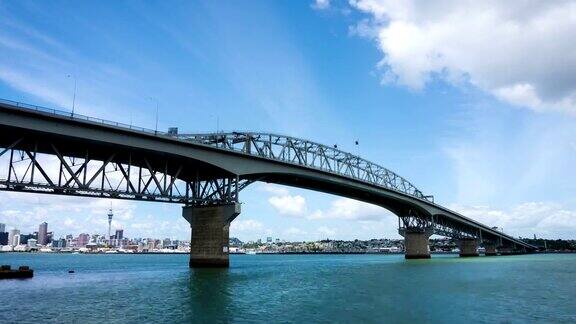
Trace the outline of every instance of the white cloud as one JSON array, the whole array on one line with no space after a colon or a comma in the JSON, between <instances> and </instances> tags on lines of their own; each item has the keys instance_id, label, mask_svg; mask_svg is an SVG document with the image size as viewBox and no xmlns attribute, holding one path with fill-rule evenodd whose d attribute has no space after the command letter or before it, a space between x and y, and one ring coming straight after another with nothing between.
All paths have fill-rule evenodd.
<instances>
[{"instance_id":1,"label":"white cloud","mask_svg":"<svg viewBox=\"0 0 576 324\"><path fill-rule=\"evenodd\" d=\"M268 201L280 215L299 217L304 217L311 220L336 219L358 221L379 221L392 214L382 207L359 201L342 197L337 198L332 201L329 208L325 210L319 209L309 213L305 197L298 195L292 195L288 189L275 185L262 187L265 191L275 194L268 199Z\"/></svg>"},{"instance_id":2,"label":"white cloud","mask_svg":"<svg viewBox=\"0 0 576 324\"><path fill-rule=\"evenodd\" d=\"M539 237L572 239L576 239L576 211L566 209L561 205L556 203L538 202L527 202L508 209L494 209L487 206L470 206L452 205L451 208L473 219L490 226L496 226L503 229L506 233L516 236L531 237L535 234Z\"/></svg>"},{"instance_id":3,"label":"white cloud","mask_svg":"<svg viewBox=\"0 0 576 324\"><path fill-rule=\"evenodd\" d=\"M313 8L321 10L326 9L330 7L330 0L315 0L314 4L312 6Z\"/></svg>"},{"instance_id":4,"label":"white cloud","mask_svg":"<svg viewBox=\"0 0 576 324\"><path fill-rule=\"evenodd\" d=\"M337 219L361 221L379 221L386 217L392 216L392 214L382 207L359 201L346 198L338 198L333 200L329 209L325 211L317 210L308 216L309 219Z\"/></svg>"},{"instance_id":5,"label":"white cloud","mask_svg":"<svg viewBox=\"0 0 576 324\"><path fill-rule=\"evenodd\" d=\"M539 111L559 111L576 113L576 55L571 54L576 52L576 1L439 1L351 0L351 6L369 15L370 19L362 21L352 29L359 34L374 37L384 56L378 66L384 71L383 81L397 83L416 90L424 88L427 83L436 78L444 80L455 85L471 84L511 104L530 108Z\"/></svg>"},{"instance_id":6,"label":"white cloud","mask_svg":"<svg viewBox=\"0 0 576 324\"><path fill-rule=\"evenodd\" d=\"M252 219L248 219L242 220L237 219L232 222L230 226L230 230L234 232L248 232L252 233L257 232L262 232L264 229L264 225L260 222Z\"/></svg>"},{"instance_id":7,"label":"white cloud","mask_svg":"<svg viewBox=\"0 0 576 324\"><path fill-rule=\"evenodd\" d=\"M264 183L259 186L259 190L266 192L271 194L268 201L277 212L281 215L299 217L304 217L307 211L306 199L300 195L291 195L290 191L286 187L274 184Z\"/></svg>"},{"instance_id":8,"label":"white cloud","mask_svg":"<svg viewBox=\"0 0 576 324\"><path fill-rule=\"evenodd\" d=\"M289 216L301 217L305 215L307 211L306 203L306 199L299 195L291 196L293 195L285 195L283 196L273 196L269 198L269 202L276 210L279 214Z\"/></svg>"},{"instance_id":9,"label":"white cloud","mask_svg":"<svg viewBox=\"0 0 576 324\"><path fill-rule=\"evenodd\" d=\"M265 192L270 193L276 196L281 196L288 195L289 191L286 187L275 184L269 183L259 183L259 185L258 189Z\"/></svg>"}]
</instances>

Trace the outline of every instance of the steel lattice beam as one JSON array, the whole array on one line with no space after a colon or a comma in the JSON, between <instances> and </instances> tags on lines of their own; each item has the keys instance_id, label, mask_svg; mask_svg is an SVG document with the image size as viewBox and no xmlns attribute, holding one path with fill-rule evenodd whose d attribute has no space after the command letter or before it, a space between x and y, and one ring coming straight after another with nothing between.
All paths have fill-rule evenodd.
<instances>
[{"instance_id":1,"label":"steel lattice beam","mask_svg":"<svg viewBox=\"0 0 576 324\"><path fill-rule=\"evenodd\" d=\"M50 143L53 155L43 154L44 159L39 159L36 151L37 143L28 143L22 138L8 146L0 149L0 157L7 155L0 162L7 165L0 166L0 170L8 170L8 174L0 179L0 190L45 193L52 193L68 195L156 201L197 205L204 205L237 202L239 192L252 181L235 177L207 179L187 179L179 177L187 166L182 165L170 166L174 172L169 173L167 162L161 167L153 166L146 157L137 157L144 162L138 165L130 162L135 160L131 153L127 163L116 159L118 152L112 152L107 159L100 161L89 158L90 154L88 149L84 158L70 157L62 154L56 144ZM45 159L51 156L57 159Z\"/></svg>"},{"instance_id":2,"label":"steel lattice beam","mask_svg":"<svg viewBox=\"0 0 576 324\"><path fill-rule=\"evenodd\" d=\"M404 230L408 229L413 230L419 230L432 229L433 233L437 235L454 238L478 238L482 240L481 232L478 229L469 227L453 222L451 222L445 218L437 216L431 216L420 213L414 210L409 210L405 216L399 216L398 224L399 230Z\"/></svg>"},{"instance_id":3,"label":"steel lattice beam","mask_svg":"<svg viewBox=\"0 0 576 324\"><path fill-rule=\"evenodd\" d=\"M265 158L317 169L358 180L391 190L395 190L408 195L433 202L433 197L425 195L410 182L393 172L379 165L338 149L302 139L272 134L245 132L247 133L233 132L231 133L201 134L187 134L173 135L179 138L203 144Z\"/></svg>"}]
</instances>

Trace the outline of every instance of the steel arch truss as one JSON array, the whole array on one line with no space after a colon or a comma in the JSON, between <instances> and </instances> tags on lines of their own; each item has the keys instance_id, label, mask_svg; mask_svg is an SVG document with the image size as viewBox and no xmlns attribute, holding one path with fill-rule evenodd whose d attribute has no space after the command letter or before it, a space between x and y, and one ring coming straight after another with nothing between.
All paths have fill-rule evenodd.
<instances>
[{"instance_id":1,"label":"steel arch truss","mask_svg":"<svg viewBox=\"0 0 576 324\"><path fill-rule=\"evenodd\" d=\"M166 160L163 165L153 164L144 156L136 156L131 153L119 152L110 153L106 159L92 159L89 149L81 159L77 156L66 156L54 143L50 143L51 154L37 153L38 142L29 142L19 139L8 146L0 149L0 190L60 194L67 195L155 201L175 203L183 203L189 205L205 205L237 202L239 192L253 181L240 178L236 176L210 179L188 179L180 176L184 174L191 174L196 170L187 170L185 165L169 165Z\"/></svg>"},{"instance_id":2,"label":"steel arch truss","mask_svg":"<svg viewBox=\"0 0 576 324\"><path fill-rule=\"evenodd\" d=\"M440 215L431 216L420 213L414 210L409 210L406 216L399 216L399 230L424 231L427 229L431 229L433 234L457 239L466 238L476 238L483 239L479 229L469 227L462 224L451 221L447 218Z\"/></svg>"},{"instance_id":3,"label":"steel arch truss","mask_svg":"<svg viewBox=\"0 0 576 324\"><path fill-rule=\"evenodd\" d=\"M481 238L480 234L479 229L466 226L462 224L451 221L444 217L435 216L433 223L434 234L457 239L468 238Z\"/></svg>"},{"instance_id":4,"label":"steel arch truss","mask_svg":"<svg viewBox=\"0 0 576 324\"><path fill-rule=\"evenodd\" d=\"M273 134L246 132L233 132L231 133L199 134L178 134L171 135L179 138L224 149L284 162L321 170L330 173L336 174L389 189L401 192L408 195L433 202L433 196L426 196L411 183L395 173L381 166L336 148L301 139Z\"/></svg>"}]
</instances>

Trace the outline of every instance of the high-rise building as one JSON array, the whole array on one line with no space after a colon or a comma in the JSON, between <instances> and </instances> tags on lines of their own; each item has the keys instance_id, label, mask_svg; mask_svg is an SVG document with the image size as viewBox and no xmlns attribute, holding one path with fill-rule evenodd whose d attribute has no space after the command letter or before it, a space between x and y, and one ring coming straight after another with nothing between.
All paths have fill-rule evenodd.
<instances>
[{"instance_id":1,"label":"high-rise building","mask_svg":"<svg viewBox=\"0 0 576 324\"><path fill-rule=\"evenodd\" d=\"M0 233L6 232L5 231L5 225L4 223L0 223Z\"/></svg>"},{"instance_id":2,"label":"high-rise building","mask_svg":"<svg viewBox=\"0 0 576 324\"><path fill-rule=\"evenodd\" d=\"M85 233L83 233L79 235L76 241L77 246L80 247L84 247L88 244L90 239L90 235Z\"/></svg>"},{"instance_id":3,"label":"high-rise building","mask_svg":"<svg viewBox=\"0 0 576 324\"><path fill-rule=\"evenodd\" d=\"M123 233L123 229L117 229L114 238L114 246L122 246Z\"/></svg>"},{"instance_id":4,"label":"high-rise building","mask_svg":"<svg viewBox=\"0 0 576 324\"><path fill-rule=\"evenodd\" d=\"M6 232L0 232L0 245L8 245L8 233Z\"/></svg>"},{"instance_id":5,"label":"high-rise building","mask_svg":"<svg viewBox=\"0 0 576 324\"><path fill-rule=\"evenodd\" d=\"M13 230L10 230L8 238L8 245L15 246L19 245L20 241L20 231L16 229L11 229ZM17 241L17 242L15 245L14 243Z\"/></svg>"},{"instance_id":6,"label":"high-rise building","mask_svg":"<svg viewBox=\"0 0 576 324\"><path fill-rule=\"evenodd\" d=\"M29 239L33 239L37 241L37 236L38 238L36 231L35 233L29 234L20 234L20 244L25 245L26 245Z\"/></svg>"},{"instance_id":7,"label":"high-rise building","mask_svg":"<svg viewBox=\"0 0 576 324\"><path fill-rule=\"evenodd\" d=\"M111 209L110 207L107 217L108 215L108 225L109 223L108 231L108 235L107 239L110 240L111 238L111 224L113 217L112 207Z\"/></svg>"},{"instance_id":8,"label":"high-rise building","mask_svg":"<svg viewBox=\"0 0 576 324\"><path fill-rule=\"evenodd\" d=\"M13 236L12 246L19 246L21 243L20 238L20 234L17 234Z\"/></svg>"},{"instance_id":9,"label":"high-rise building","mask_svg":"<svg viewBox=\"0 0 576 324\"><path fill-rule=\"evenodd\" d=\"M37 243L41 245L45 245L48 243L47 236L48 230L47 232L48 226L49 225L45 222L44 222L39 225L39 227Z\"/></svg>"},{"instance_id":10,"label":"high-rise building","mask_svg":"<svg viewBox=\"0 0 576 324\"><path fill-rule=\"evenodd\" d=\"M66 239L62 238L58 239L56 239L52 241L52 247L55 248L62 248L66 247Z\"/></svg>"},{"instance_id":11,"label":"high-rise building","mask_svg":"<svg viewBox=\"0 0 576 324\"><path fill-rule=\"evenodd\" d=\"M73 235L69 234L67 234L65 238L66 244L64 244L68 247L70 247L74 246L74 240Z\"/></svg>"}]
</instances>

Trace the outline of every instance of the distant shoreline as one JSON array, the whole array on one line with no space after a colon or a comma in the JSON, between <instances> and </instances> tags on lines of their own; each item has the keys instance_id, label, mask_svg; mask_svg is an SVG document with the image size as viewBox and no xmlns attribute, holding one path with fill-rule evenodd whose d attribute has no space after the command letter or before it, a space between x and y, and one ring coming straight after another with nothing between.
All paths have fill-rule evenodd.
<instances>
[{"instance_id":1,"label":"distant shoreline","mask_svg":"<svg viewBox=\"0 0 576 324\"><path fill-rule=\"evenodd\" d=\"M229 253L229 255L401 255L405 252L279 252L269 253L263 252L265 253L257 253L253 254L243 253ZM79 252L43 252L21 251L0 251L0 254L7 253L43 254L76 254L99 255L189 255L189 252L174 252L170 253L160 252L145 252L123 253ZM548 251L544 252L526 253L529 254L574 254L576 251ZM430 251L432 255L456 255L460 252L445 251L447 252L439 251ZM483 256L483 253L479 254Z\"/></svg>"}]
</instances>

